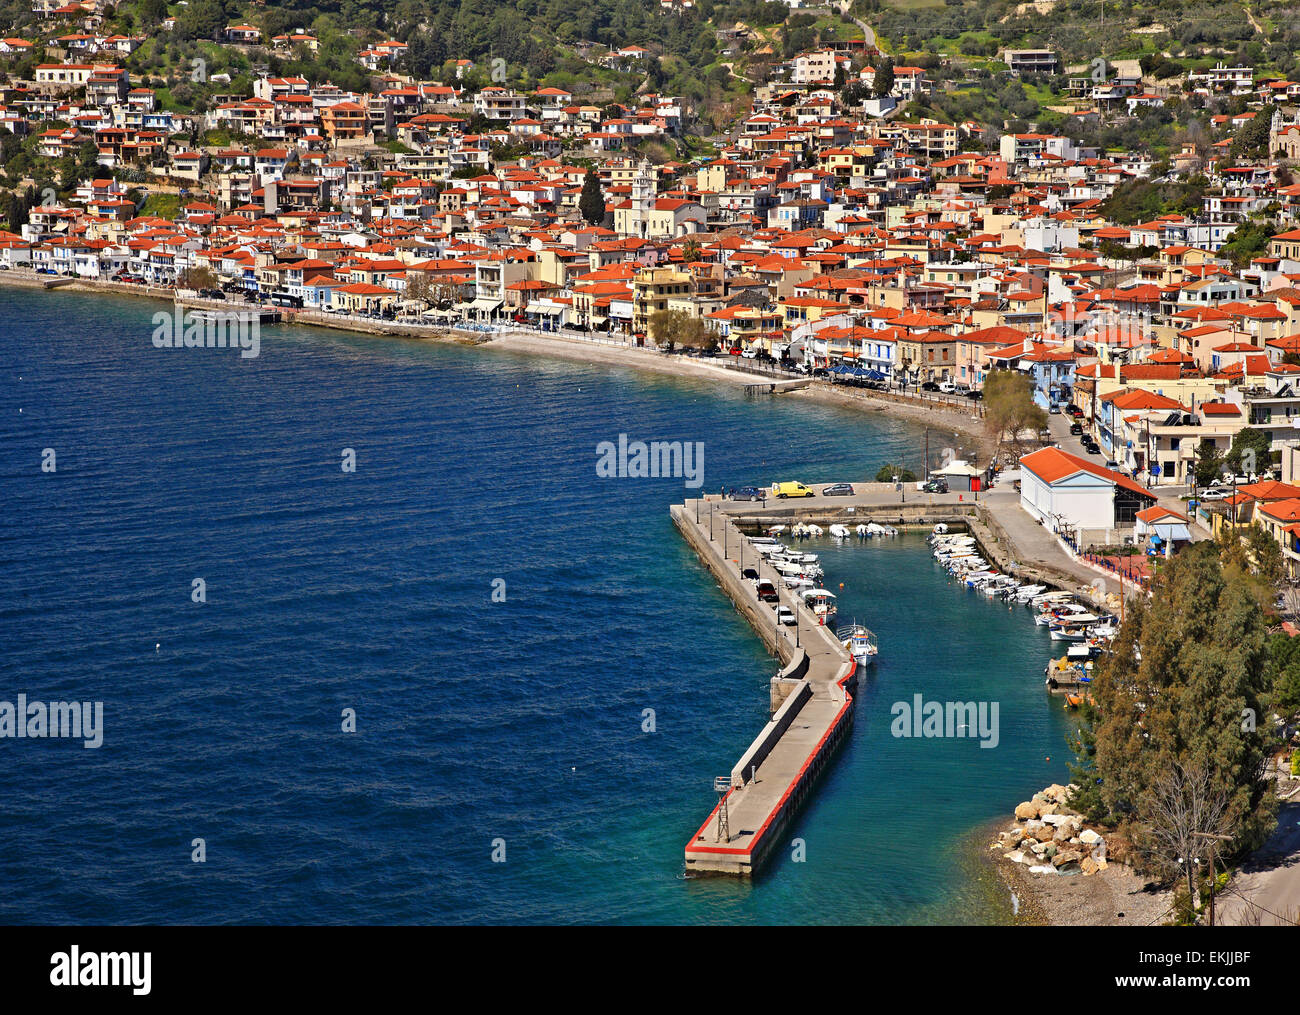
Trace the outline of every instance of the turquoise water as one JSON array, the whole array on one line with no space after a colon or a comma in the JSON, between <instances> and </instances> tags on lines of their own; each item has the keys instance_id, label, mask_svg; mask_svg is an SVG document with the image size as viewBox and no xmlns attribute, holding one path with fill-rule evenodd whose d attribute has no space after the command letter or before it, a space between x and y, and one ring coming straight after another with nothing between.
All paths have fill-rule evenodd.
<instances>
[{"instance_id":1,"label":"turquoise water","mask_svg":"<svg viewBox=\"0 0 1300 1015\"><path fill-rule=\"evenodd\" d=\"M777 667L670 525L666 508L687 494L681 480L597 479L595 445L619 437L704 442L706 489L782 479L868 479L884 461L920 456L925 435L913 425L802 402L752 399L710 384L514 354L279 327L262 329L260 357L151 346L153 302L2 289L6 312L0 324L0 479L10 519L0 532L0 700L103 700L106 730L98 751L64 740L0 741L6 763L0 773L0 918L7 922L352 923L596 922L625 923L995 922L1008 918L1003 895L970 873L969 832L1064 773L1064 715L1040 687L1050 642L1026 614L949 585L918 536L855 547L820 546L828 582L846 584L840 607L878 631L883 658L863 685L855 733L790 835L805 840L804 863L783 852L755 884L683 879L682 847L712 807L711 776L728 770L767 718L767 681ZM889 736L890 705L920 692L928 699L1000 701L1001 744L985 751L973 740L905 740ZM42 449L57 450L57 472L41 473ZM357 732L340 731L343 709L356 709ZM191 602L193 578L206 581L207 603ZM655 709L657 732L642 733L643 709ZM191 862L193 839L205 839L206 863ZM356 472L341 471L343 448L356 450Z\"/></svg>"}]
</instances>

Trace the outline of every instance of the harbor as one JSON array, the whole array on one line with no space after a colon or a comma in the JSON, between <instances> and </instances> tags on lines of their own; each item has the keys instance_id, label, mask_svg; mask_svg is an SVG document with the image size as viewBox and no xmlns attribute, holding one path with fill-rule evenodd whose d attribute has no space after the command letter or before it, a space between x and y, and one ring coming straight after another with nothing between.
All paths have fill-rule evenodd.
<instances>
[{"instance_id":1,"label":"harbor","mask_svg":"<svg viewBox=\"0 0 1300 1015\"><path fill-rule=\"evenodd\" d=\"M711 495L671 507L673 523L783 668L770 682L771 719L725 776L714 776L719 802L684 848L686 873L753 877L769 857L854 720L854 682L859 673L853 655L806 595L817 582L800 575L798 552L764 553L776 540L828 535L840 542L885 537L903 530L925 532L935 558L959 584L1010 604L1028 605L1064 654L1049 660L1043 674L1046 691L1066 696L1067 707L1086 700L1093 662L1115 633L1115 618L1107 610L1117 602L1088 570L1059 550L1024 555L1007 530L1018 522L1014 500L1005 494L927 493L884 483L853 484L848 496L737 500Z\"/></svg>"}]
</instances>

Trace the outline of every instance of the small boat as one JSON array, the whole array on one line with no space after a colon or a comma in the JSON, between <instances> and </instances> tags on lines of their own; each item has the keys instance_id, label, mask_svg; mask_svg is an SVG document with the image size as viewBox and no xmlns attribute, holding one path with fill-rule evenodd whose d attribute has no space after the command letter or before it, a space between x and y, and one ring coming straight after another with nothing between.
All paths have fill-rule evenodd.
<instances>
[{"instance_id":1,"label":"small boat","mask_svg":"<svg viewBox=\"0 0 1300 1015\"><path fill-rule=\"evenodd\" d=\"M844 539L849 537L851 533L847 526L838 523L830 526L829 531L830 535L837 539Z\"/></svg>"},{"instance_id":2,"label":"small boat","mask_svg":"<svg viewBox=\"0 0 1300 1015\"><path fill-rule=\"evenodd\" d=\"M938 523L933 528L932 532L937 535L946 534L948 533L948 526L944 523Z\"/></svg>"},{"instance_id":3,"label":"small boat","mask_svg":"<svg viewBox=\"0 0 1300 1015\"><path fill-rule=\"evenodd\" d=\"M828 590L820 588L811 588L809 589L802 589L799 593L805 604L823 623L836 615L835 595Z\"/></svg>"},{"instance_id":4,"label":"small boat","mask_svg":"<svg viewBox=\"0 0 1300 1015\"><path fill-rule=\"evenodd\" d=\"M1077 626L1052 626L1050 630L1050 636L1052 640L1077 642L1084 641L1087 637L1087 633L1086 628Z\"/></svg>"},{"instance_id":5,"label":"small boat","mask_svg":"<svg viewBox=\"0 0 1300 1015\"><path fill-rule=\"evenodd\" d=\"M865 524L858 524L855 529L857 536L861 539L867 538L870 534L868 526Z\"/></svg>"},{"instance_id":6,"label":"small boat","mask_svg":"<svg viewBox=\"0 0 1300 1015\"><path fill-rule=\"evenodd\" d=\"M836 631L836 637L859 665L866 666L874 662L878 653L878 646L875 635L866 627L855 622L847 626L842 627Z\"/></svg>"},{"instance_id":7,"label":"small boat","mask_svg":"<svg viewBox=\"0 0 1300 1015\"><path fill-rule=\"evenodd\" d=\"M782 524L778 524L770 527L766 530L768 535L774 537L779 535L786 530L786 526Z\"/></svg>"},{"instance_id":8,"label":"small boat","mask_svg":"<svg viewBox=\"0 0 1300 1015\"><path fill-rule=\"evenodd\" d=\"M825 532L820 526L813 524L807 524L806 527L807 534L811 537L820 537Z\"/></svg>"}]
</instances>

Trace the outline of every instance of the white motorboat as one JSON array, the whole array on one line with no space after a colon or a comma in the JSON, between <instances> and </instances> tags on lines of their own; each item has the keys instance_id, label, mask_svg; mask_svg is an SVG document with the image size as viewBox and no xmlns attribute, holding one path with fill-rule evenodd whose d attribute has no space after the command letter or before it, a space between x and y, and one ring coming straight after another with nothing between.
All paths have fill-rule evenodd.
<instances>
[{"instance_id":1,"label":"white motorboat","mask_svg":"<svg viewBox=\"0 0 1300 1015\"><path fill-rule=\"evenodd\" d=\"M932 532L937 535L940 535L948 533L948 526L944 523L939 523L934 526Z\"/></svg>"},{"instance_id":2,"label":"white motorboat","mask_svg":"<svg viewBox=\"0 0 1300 1015\"><path fill-rule=\"evenodd\" d=\"M855 527L855 532L859 538L864 539L870 535L869 528L866 524L860 524Z\"/></svg>"},{"instance_id":3,"label":"white motorboat","mask_svg":"<svg viewBox=\"0 0 1300 1015\"><path fill-rule=\"evenodd\" d=\"M819 537L824 534L824 530L819 526L811 523L806 525L807 534L811 537Z\"/></svg>"},{"instance_id":4,"label":"white motorboat","mask_svg":"<svg viewBox=\"0 0 1300 1015\"><path fill-rule=\"evenodd\" d=\"M792 590L797 590L812 589L816 587L816 583L810 578L805 577L801 575L795 575L791 576L783 576L782 581L785 587Z\"/></svg>"},{"instance_id":5,"label":"white motorboat","mask_svg":"<svg viewBox=\"0 0 1300 1015\"><path fill-rule=\"evenodd\" d=\"M847 526L838 523L830 525L829 532L832 537L838 539L846 539L852 534Z\"/></svg>"},{"instance_id":6,"label":"white motorboat","mask_svg":"<svg viewBox=\"0 0 1300 1015\"><path fill-rule=\"evenodd\" d=\"M1087 637L1087 632L1086 628L1079 626L1053 626L1050 630L1050 636L1052 640L1063 641L1073 641L1071 642L1084 641Z\"/></svg>"},{"instance_id":7,"label":"white motorboat","mask_svg":"<svg viewBox=\"0 0 1300 1015\"><path fill-rule=\"evenodd\" d=\"M1026 603L1044 591L1045 586L1040 584L1024 586L1018 590L1015 597L1018 602Z\"/></svg>"},{"instance_id":8,"label":"white motorboat","mask_svg":"<svg viewBox=\"0 0 1300 1015\"><path fill-rule=\"evenodd\" d=\"M859 665L865 666L873 663L878 655L878 644L875 635L866 627L855 622L836 631L836 637Z\"/></svg>"}]
</instances>

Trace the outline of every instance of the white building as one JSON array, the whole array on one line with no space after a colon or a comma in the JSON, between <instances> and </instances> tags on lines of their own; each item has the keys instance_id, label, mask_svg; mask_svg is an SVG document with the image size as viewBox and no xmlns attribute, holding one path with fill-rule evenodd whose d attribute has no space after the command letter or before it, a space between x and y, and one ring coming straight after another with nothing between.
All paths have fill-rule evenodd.
<instances>
[{"instance_id":1,"label":"white building","mask_svg":"<svg viewBox=\"0 0 1300 1015\"><path fill-rule=\"evenodd\" d=\"M1021 507L1050 531L1070 536L1081 544L1098 539L1109 543L1113 530L1133 525L1139 512L1155 504L1156 495L1125 476L1054 447L1048 447L1021 457Z\"/></svg>"}]
</instances>

